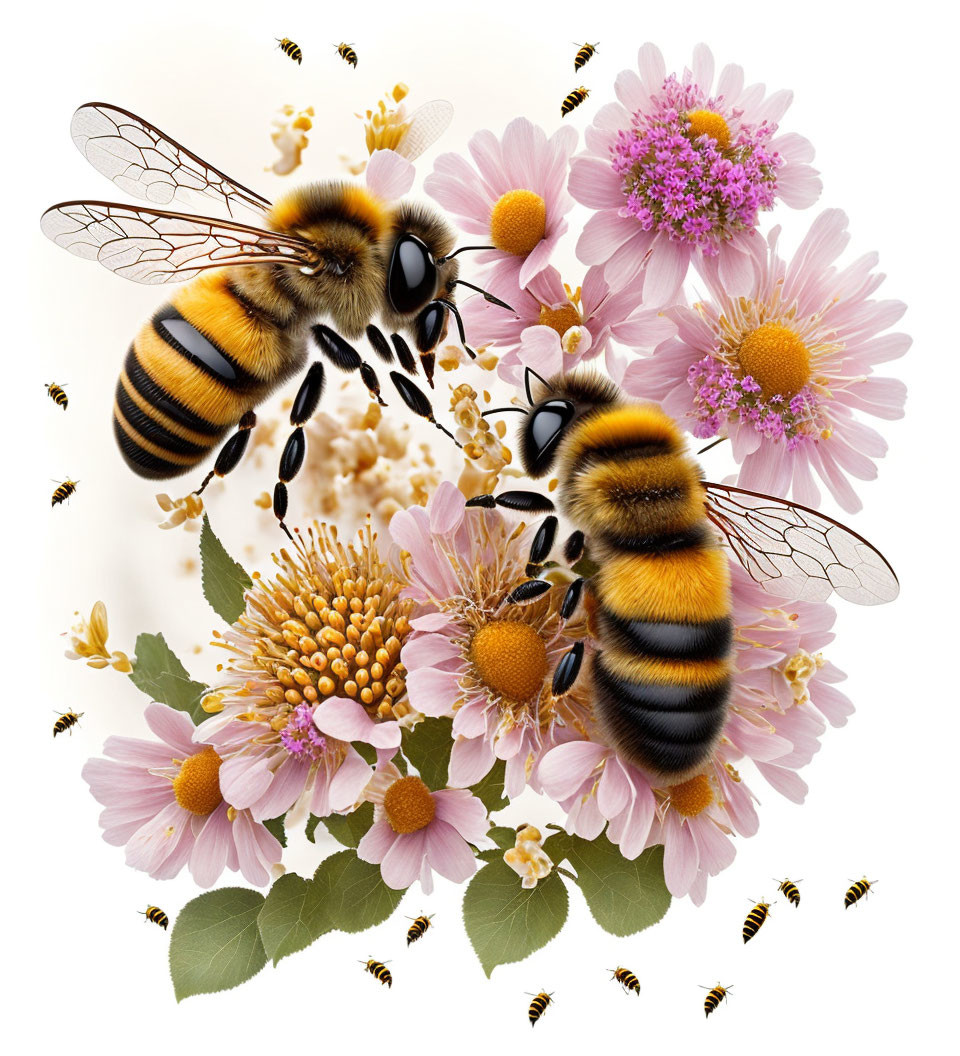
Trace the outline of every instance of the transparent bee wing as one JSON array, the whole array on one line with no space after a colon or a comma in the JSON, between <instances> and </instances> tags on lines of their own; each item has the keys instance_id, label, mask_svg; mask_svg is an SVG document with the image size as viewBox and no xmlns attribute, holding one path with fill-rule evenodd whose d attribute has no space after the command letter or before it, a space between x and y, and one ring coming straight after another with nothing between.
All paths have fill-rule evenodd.
<instances>
[{"instance_id":1,"label":"transparent bee wing","mask_svg":"<svg viewBox=\"0 0 960 1056\"><path fill-rule=\"evenodd\" d=\"M41 229L50 239L77 256L95 260L110 270L133 281L151 285L189 281L206 270L228 266L277 263L304 266L311 266L310 244L306 241L227 220L221 220L106 202L78 201L57 204L41 216Z\"/></svg>"},{"instance_id":2,"label":"transparent bee wing","mask_svg":"<svg viewBox=\"0 0 960 1056\"><path fill-rule=\"evenodd\" d=\"M105 103L89 103L76 110L71 123L71 134L78 148L93 166L130 195L158 206L166 205L175 200L198 207L212 199L223 205L231 217L239 205L261 215L270 208L270 202L255 192L234 181L149 123L128 111Z\"/></svg>"},{"instance_id":3,"label":"transparent bee wing","mask_svg":"<svg viewBox=\"0 0 960 1056\"><path fill-rule=\"evenodd\" d=\"M434 100L425 103L414 112L409 120L408 127L396 152L413 162L440 138L449 126L453 118L454 109L451 103L445 100Z\"/></svg>"},{"instance_id":4,"label":"transparent bee wing","mask_svg":"<svg viewBox=\"0 0 960 1056\"><path fill-rule=\"evenodd\" d=\"M750 576L773 594L801 601L823 601L833 593L848 601L864 605L882 604L894 600L899 592L899 582L889 563L867 540L838 522L812 509L775 497L714 483L705 483L707 516L720 531Z\"/></svg>"}]
</instances>

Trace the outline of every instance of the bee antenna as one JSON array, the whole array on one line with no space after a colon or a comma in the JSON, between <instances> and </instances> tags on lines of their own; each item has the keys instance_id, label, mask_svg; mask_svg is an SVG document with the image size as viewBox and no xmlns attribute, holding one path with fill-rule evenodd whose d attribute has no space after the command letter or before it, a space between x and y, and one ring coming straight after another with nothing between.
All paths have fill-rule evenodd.
<instances>
[{"instance_id":1,"label":"bee antenna","mask_svg":"<svg viewBox=\"0 0 960 1056\"><path fill-rule=\"evenodd\" d=\"M528 409L514 406L504 406L506 407L495 408L482 412L481 417L498 413L510 411L520 413L525 415L529 414Z\"/></svg>"},{"instance_id":2,"label":"bee antenna","mask_svg":"<svg viewBox=\"0 0 960 1056\"><path fill-rule=\"evenodd\" d=\"M698 456L708 451L717 446L728 438L726 437L720 437L696 452Z\"/></svg>"},{"instance_id":3,"label":"bee antenna","mask_svg":"<svg viewBox=\"0 0 960 1056\"><path fill-rule=\"evenodd\" d=\"M456 279L453 284L465 286L481 294L487 302L503 308L516 314L516 311L510 305L496 297L477 285L462 279Z\"/></svg>"},{"instance_id":4,"label":"bee antenna","mask_svg":"<svg viewBox=\"0 0 960 1056\"><path fill-rule=\"evenodd\" d=\"M456 250L444 257L440 258L435 261L436 264L442 264L452 259L462 252L489 250L495 250L496 246L464 246Z\"/></svg>"},{"instance_id":5,"label":"bee antenna","mask_svg":"<svg viewBox=\"0 0 960 1056\"><path fill-rule=\"evenodd\" d=\"M445 298L438 298L439 303L444 304L456 320L460 342L471 358L476 359L476 354L466 342L465 330L461 316L455 304L451 301Z\"/></svg>"},{"instance_id":6,"label":"bee antenna","mask_svg":"<svg viewBox=\"0 0 960 1056\"><path fill-rule=\"evenodd\" d=\"M540 375L530 367L526 365L524 376L524 382L526 397L530 406L533 406L534 402L532 395L530 384L530 376L532 375L540 381L544 386L548 386L548 382Z\"/></svg>"}]
</instances>

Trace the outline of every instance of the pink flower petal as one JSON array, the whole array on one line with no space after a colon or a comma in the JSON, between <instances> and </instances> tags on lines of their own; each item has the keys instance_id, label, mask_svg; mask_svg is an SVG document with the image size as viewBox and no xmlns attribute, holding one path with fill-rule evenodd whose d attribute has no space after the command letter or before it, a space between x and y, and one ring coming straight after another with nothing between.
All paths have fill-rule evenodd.
<instances>
[{"instance_id":1,"label":"pink flower petal","mask_svg":"<svg viewBox=\"0 0 960 1056\"><path fill-rule=\"evenodd\" d=\"M476 872L477 862L473 851L453 826L442 820L435 820L424 830L427 859L431 868L453 882L460 883L464 882Z\"/></svg>"},{"instance_id":2,"label":"pink flower petal","mask_svg":"<svg viewBox=\"0 0 960 1056\"><path fill-rule=\"evenodd\" d=\"M399 834L381 861L381 874L385 884L393 889L404 889L410 886L419 876L426 846L426 829L407 834Z\"/></svg>"}]
</instances>

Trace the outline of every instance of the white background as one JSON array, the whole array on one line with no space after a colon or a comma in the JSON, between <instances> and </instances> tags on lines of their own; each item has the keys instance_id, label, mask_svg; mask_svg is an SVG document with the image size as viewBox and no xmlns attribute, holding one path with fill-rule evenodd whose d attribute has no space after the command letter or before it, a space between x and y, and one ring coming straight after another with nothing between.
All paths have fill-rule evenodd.
<instances>
[{"instance_id":1,"label":"white background","mask_svg":"<svg viewBox=\"0 0 960 1056\"><path fill-rule=\"evenodd\" d=\"M33 1049L155 1053L217 1051L426 1051L647 1051L746 1053L945 1048L956 977L954 885L957 721L954 438L958 315L956 280L956 60L951 36L932 5L713 3L447 4L167 3L34 4L5 19L5 260L12 271L3 308L5 469L3 800L5 858L2 943L7 970L5 1028ZM272 160L269 119L281 103L314 104L320 116L299 177L339 176L338 154L362 152L358 112L400 79L412 86L411 103L447 96L458 112L442 148L461 150L472 132L524 113L551 131L559 125L559 101L582 77L572 73L573 40L602 42L582 78L594 94L569 121L582 130L645 39L659 43L671 68L681 68L700 39L756 80L797 93L783 125L812 138L825 185L822 206L843 206L851 217L853 255L877 248L888 279L882 293L910 303L904 325L916 340L906 360L890 365L911 386L906 420L880 425L892 448L853 525L891 556L904 586L897 605L878 611L842 610L831 656L846 672L858 712L844 730L827 732L822 750L804 774L812 789L803 808L762 790L762 829L712 887L703 909L678 901L660 926L624 941L599 931L575 891L566 929L546 950L485 980L457 916L461 891L443 883L431 899L408 895L404 913L435 912L435 930L406 952L402 915L363 937L332 935L233 992L175 1003L166 969L166 937L135 914L150 901L175 914L197 892L188 875L162 885L124 867L121 851L103 844L80 768L110 733L142 734L142 698L124 678L64 660L62 632L99 597L108 602L113 647L131 650L138 630L163 631L197 677L209 677L215 658L206 643L216 620L181 563L195 552L196 535L158 532L153 485L128 474L115 451L109 421L114 381L130 338L164 295L66 255L40 236L38 215L55 200L118 196L79 156L67 134L73 108L95 98L139 112L244 182L274 196L282 181L261 169ZM250 497L273 486L270 464L244 467L209 503L216 528L234 555L265 570L270 516L252 520ZM799 911L780 902L758 938L744 948L739 931L750 899L770 895L780 875L805 879ZM644 986L640 1000L622 995L603 970L619 964L633 968ZM731 1000L705 1022L699 985L735 984ZM525 991L555 990L557 1003L531 1033ZM843 890L864 873L880 882L866 903L844 913ZM368 955L393 961L394 988L385 991L356 964ZM51 481L71 475L82 482L70 506L50 510ZM53 711L85 710L81 730L51 741ZM782 211L786 246L793 248L815 213ZM50 379L69 383L70 410L62 415L43 392ZM301 68L273 49L277 36L293 37L305 51ZM346 68L330 45L342 39L356 43L360 68ZM570 239L558 261L579 282ZM527 803L500 820L537 816ZM431 169L433 153L419 163L418 181ZM728 469L715 451L712 474Z\"/></svg>"}]
</instances>

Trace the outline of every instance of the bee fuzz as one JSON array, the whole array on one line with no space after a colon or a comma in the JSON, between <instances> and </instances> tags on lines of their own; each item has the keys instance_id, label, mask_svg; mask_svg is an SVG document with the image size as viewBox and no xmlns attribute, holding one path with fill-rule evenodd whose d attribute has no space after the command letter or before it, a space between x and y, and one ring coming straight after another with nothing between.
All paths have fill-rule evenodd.
<instances>
[{"instance_id":1,"label":"bee fuzz","mask_svg":"<svg viewBox=\"0 0 960 1056\"><path fill-rule=\"evenodd\" d=\"M529 889L536 887L538 881L548 876L553 867L553 861L543 852L541 832L532 826L525 826L518 830L515 847L504 852L504 862L522 878L522 888Z\"/></svg>"}]
</instances>

